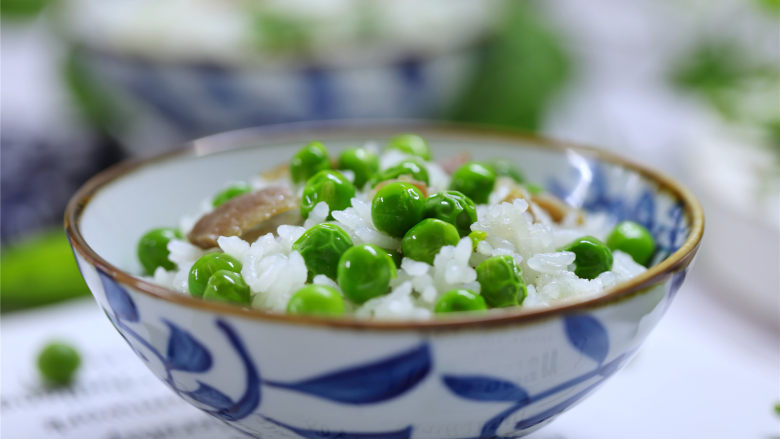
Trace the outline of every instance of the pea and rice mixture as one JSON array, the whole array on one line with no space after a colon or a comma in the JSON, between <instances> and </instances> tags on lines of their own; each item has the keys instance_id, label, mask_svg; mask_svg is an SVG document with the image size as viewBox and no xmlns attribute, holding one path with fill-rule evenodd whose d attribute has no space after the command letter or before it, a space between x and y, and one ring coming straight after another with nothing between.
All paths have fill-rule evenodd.
<instances>
[{"instance_id":1,"label":"pea and rice mixture","mask_svg":"<svg viewBox=\"0 0 780 439\"><path fill-rule=\"evenodd\" d=\"M178 228L151 229L138 243L138 256L145 271L156 282L183 294L281 313L327 315L349 314L368 319L428 319L437 314L459 311L482 312L492 308L549 306L561 300L594 296L643 272L655 248L651 234L639 224L625 221L613 227L604 216L585 213L569 207L524 179L521 170L506 160L470 161L465 153L439 162L433 161L426 140L410 133L396 136L382 149L372 143L343 151L338 157L331 157L323 144L314 141L300 149L289 163L242 182L234 182L203 202L199 214L183 218Z\"/></svg>"}]
</instances>

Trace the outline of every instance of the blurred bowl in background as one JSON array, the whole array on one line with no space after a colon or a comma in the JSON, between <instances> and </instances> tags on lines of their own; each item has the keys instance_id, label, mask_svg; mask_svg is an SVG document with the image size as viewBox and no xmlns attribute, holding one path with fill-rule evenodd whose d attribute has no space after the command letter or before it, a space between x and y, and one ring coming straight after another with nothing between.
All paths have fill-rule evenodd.
<instances>
[{"instance_id":1,"label":"blurred bowl in background","mask_svg":"<svg viewBox=\"0 0 780 439\"><path fill-rule=\"evenodd\" d=\"M111 111L116 114L105 127L135 155L148 155L184 140L230 129L274 123L344 118L415 118L436 116L451 105L471 75L480 48L497 22L499 1L461 0L370 2L355 0L284 1L184 2L139 1L116 4L90 0L71 0L63 4L58 14L65 36L73 45L72 59L78 64L80 72L111 101Z\"/></svg>"},{"instance_id":2,"label":"blurred bowl in background","mask_svg":"<svg viewBox=\"0 0 780 439\"><path fill-rule=\"evenodd\" d=\"M681 156L687 176L708 214L710 232L700 257L711 291L727 301L730 308L747 312L751 321L761 322L780 332L780 178L780 47L777 30L780 17L780 2L746 2L728 1L703 9L695 8L695 35L680 52L669 73L670 82L685 100L686 119L684 123L677 122L687 139Z\"/></svg>"},{"instance_id":3,"label":"blurred bowl in background","mask_svg":"<svg viewBox=\"0 0 780 439\"><path fill-rule=\"evenodd\" d=\"M780 312L780 184L776 152L764 146L760 133L745 126L729 125L719 121L708 127L709 134L698 137L699 141L692 144L688 151L686 163L692 186L707 213L709 233L699 260L702 265L701 273L708 273L708 280L713 292L726 300L733 306L749 313L756 319L780 331L780 321L777 317Z\"/></svg>"}]
</instances>

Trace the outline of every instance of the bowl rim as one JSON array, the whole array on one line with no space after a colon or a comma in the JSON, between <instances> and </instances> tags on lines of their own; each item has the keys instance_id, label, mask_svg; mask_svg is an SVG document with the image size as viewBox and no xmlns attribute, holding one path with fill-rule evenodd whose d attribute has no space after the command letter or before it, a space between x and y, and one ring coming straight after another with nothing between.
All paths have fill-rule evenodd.
<instances>
[{"instance_id":1,"label":"bowl rim","mask_svg":"<svg viewBox=\"0 0 780 439\"><path fill-rule=\"evenodd\" d=\"M250 319L307 326L390 331L423 331L521 324L571 313L576 313L625 299L663 281L689 265L700 245L704 227L704 215L701 205L690 191L674 179L660 172L605 150L513 130L475 125L409 120L346 121L307 122L264 126L230 131L187 142L183 147L148 158L131 160L114 165L92 177L73 195L65 210L64 226L73 249L92 265L122 283L147 296L202 311L207 311ZM551 149L561 151L573 150L585 156L626 167L655 182L664 190L683 202L684 214L690 221L690 233L679 249L665 259L629 281L620 284L595 297L562 302L548 308L508 310L500 313L489 313L475 317L462 315L439 319L421 320L369 320L351 316L325 317L290 315L208 301L182 294L124 271L109 263L87 244L79 229L81 216L89 202L98 191L114 181L147 165L190 155L198 157L231 150L251 149L276 143L305 142L315 138L325 141L344 137L344 133L366 139L379 138L411 130L425 137L433 135L456 136L460 139L493 140L515 143L515 147ZM253 146L242 144L251 141Z\"/></svg>"}]
</instances>

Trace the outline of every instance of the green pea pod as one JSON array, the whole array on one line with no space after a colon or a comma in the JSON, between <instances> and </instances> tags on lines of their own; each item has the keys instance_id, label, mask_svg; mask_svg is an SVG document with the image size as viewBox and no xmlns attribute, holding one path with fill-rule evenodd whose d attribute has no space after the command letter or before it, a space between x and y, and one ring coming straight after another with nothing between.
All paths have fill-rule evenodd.
<instances>
[{"instance_id":1,"label":"green pea pod","mask_svg":"<svg viewBox=\"0 0 780 439\"><path fill-rule=\"evenodd\" d=\"M3 247L0 259L0 311L7 312L89 295L89 290L79 272L69 243L64 231L59 229L24 238L24 240L7 247ZM46 275L41 276L41 267L46 267Z\"/></svg>"}]
</instances>

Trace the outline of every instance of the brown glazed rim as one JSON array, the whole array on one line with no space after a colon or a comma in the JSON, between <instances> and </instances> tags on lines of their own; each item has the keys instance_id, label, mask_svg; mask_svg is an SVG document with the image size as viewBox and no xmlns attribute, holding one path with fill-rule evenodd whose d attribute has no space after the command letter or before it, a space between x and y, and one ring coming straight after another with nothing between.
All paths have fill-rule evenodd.
<instances>
[{"instance_id":1,"label":"brown glazed rim","mask_svg":"<svg viewBox=\"0 0 780 439\"><path fill-rule=\"evenodd\" d=\"M265 321L308 326L391 331L412 331L449 330L521 324L545 318L584 311L624 299L664 280L690 264L700 244L704 227L703 211L698 201L687 189L673 179L656 171L606 151L523 133L489 128L434 122L404 121L354 122L299 123L248 129L219 134L190 142L186 147L148 159L121 163L102 172L92 178L79 189L69 202L65 214L65 228L74 249L89 262L118 281L152 297L199 310ZM207 301L181 294L128 273L107 262L86 243L79 227L81 215L94 194L115 180L151 163L172 159L184 155L207 155L223 150L235 149L250 142L254 147L284 142L303 142L314 139L324 140L344 138L346 133L351 137L363 138L367 140L381 138L405 131L413 131L424 136L440 135L470 140L496 140L521 143L562 151L569 150L628 168L659 184L659 189L666 191L683 202L685 215L690 221L690 234L680 248L664 260L628 282L623 283L596 297L584 300L565 302L549 308L529 310L518 309L475 316L459 316L421 321L374 321L349 317L331 318L287 315Z\"/></svg>"}]
</instances>

